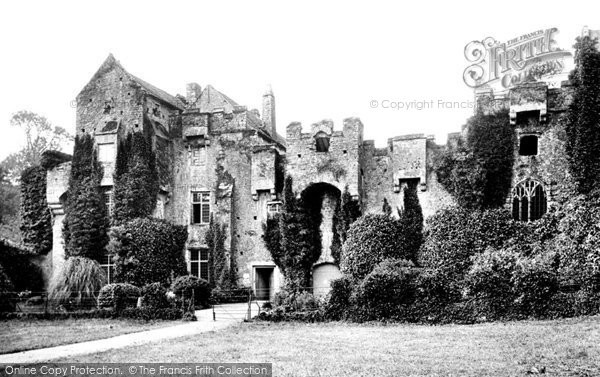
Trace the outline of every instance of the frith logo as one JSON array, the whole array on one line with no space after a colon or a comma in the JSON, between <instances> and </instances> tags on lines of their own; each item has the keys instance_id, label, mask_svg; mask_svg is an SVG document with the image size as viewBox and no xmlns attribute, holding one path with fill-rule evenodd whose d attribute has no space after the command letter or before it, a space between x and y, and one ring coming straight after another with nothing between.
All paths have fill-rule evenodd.
<instances>
[{"instance_id":1,"label":"frith logo","mask_svg":"<svg viewBox=\"0 0 600 377\"><path fill-rule=\"evenodd\" d=\"M558 31L557 27L544 30L540 30L512 39L502 44L490 36L481 41L473 41L466 45L464 52L466 59L472 64L466 68L463 74L463 80L469 87L476 88L500 84L502 89L508 89L520 83L543 80L541 79L562 73L566 65L564 59L573 57L571 52L557 48L554 36Z\"/></svg>"}]
</instances>

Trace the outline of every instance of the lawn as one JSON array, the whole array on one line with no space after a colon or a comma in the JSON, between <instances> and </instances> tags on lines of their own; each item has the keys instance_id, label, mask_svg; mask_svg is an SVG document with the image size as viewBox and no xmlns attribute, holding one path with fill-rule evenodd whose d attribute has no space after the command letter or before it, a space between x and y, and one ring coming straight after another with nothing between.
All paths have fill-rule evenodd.
<instances>
[{"instance_id":1,"label":"lawn","mask_svg":"<svg viewBox=\"0 0 600 377\"><path fill-rule=\"evenodd\" d=\"M256 322L198 336L166 341L156 344L127 348L91 355L74 357L63 361L80 362L272 362L275 376L523 376L534 367L540 370L545 367L545 376L600 376L600 316L593 317L552 321L530 321L468 325L429 326L419 325L364 325L337 323L319 324L299 324L289 323L277 324Z\"/></svg>"},{"instance_id":2,"label":"lawn","mask_svg":"<svg viewBox=\"0 0 600 377\"><path fill-rule=\"evenodd\" d=\"M0 321L0 354L29 350L104 338L135 332L179 324L178 322L168 321L157 321L149 322L133 320L103 319L81 319L47 320L16 319L12 320Z\"/></svg>"}]
</instances>

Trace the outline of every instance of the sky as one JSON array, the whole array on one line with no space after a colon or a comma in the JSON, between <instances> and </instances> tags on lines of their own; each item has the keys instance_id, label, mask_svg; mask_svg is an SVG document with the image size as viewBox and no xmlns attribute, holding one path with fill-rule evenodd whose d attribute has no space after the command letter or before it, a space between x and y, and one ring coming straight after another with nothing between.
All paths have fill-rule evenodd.
<instances>
[{"instance_id":1,"label":"sky","mask_svg":"<svg viewBox=\"0 0 600 377\"><path fill-rule=\"evenodd\" d=\"M341 129L343 118L354 116L362 119L365 139L374 139L377 146L384 147L388 138L411 133L433 134L443 144L446 133L458 131L474 110L468 106L444 106L448 102L473 102L473 90L463 83L463 71L469 65L463 53L466 43L490 36L505 41L536 30L557 27L560 32L556 40L561 48L570 49L584 26L600 30L600 3L591 1L446 1L363 1L326 2L322 1L113 1L26 1L5 1L0 4L0 107L0 161L23 146L22 131L10 126L11 115L20 110L29 110L45 116L53 123L75 132L75 112L72 102L109 54L113 54L129 72L172 94L185 94L185 83L196 82L203 87L209 84L250 109L261 107L263 93L270 84L276 97L277 131L284 136L288 123L299 120L305 128L323 119L333 119L336 129ZM402 109L388 108L392 102L405 103ZM417 108L426 101L434 101L432 106Z\"/></svg>"}]
</instances>

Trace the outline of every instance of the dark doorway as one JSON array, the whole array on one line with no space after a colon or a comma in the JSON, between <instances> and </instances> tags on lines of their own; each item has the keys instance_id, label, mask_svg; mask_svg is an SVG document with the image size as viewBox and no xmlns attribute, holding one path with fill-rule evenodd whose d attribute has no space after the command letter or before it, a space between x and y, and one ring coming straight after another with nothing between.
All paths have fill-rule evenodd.
<instances>
[{"instance_id":1,"label":"dark doorway","mask_svg":"<svg viewBox=\"0 0 600 377\"><path fill-rule=\"evenodd\" d=\"M273 275L274 267L255 267L255 295L258 300L269 300L272 286L273 279Z\"/></svg>"}]
</instances>

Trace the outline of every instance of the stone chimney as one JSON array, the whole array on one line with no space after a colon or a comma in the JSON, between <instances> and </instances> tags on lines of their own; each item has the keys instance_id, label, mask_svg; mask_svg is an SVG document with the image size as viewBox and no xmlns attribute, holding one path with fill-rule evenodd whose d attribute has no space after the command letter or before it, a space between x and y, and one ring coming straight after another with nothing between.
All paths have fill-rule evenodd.
<instances>
[{"instance_id":1,"label":"stone chimney","mask_svg":"<svg viewBox=\"0 0 600 377\"><path fill-rule=\"evenodd\" d=\"M276 135L276 127L275 104L275 99L270 84L263 96L263 105L262 120L264 125L264 129L272 135Z\"/></svg>"},{"instance_id":2,"label":"stone chimney","mask_svg":"<svg viewBox=\"0 0 600 377\"><path fill-rule=\"evenodd\" d=\"M199 84L195 83L188 83L186 86L186 97L187 101L190 106L194 106L197 101L199 100L201 93L201 88Z\"/></svg>"}]
</instances>

